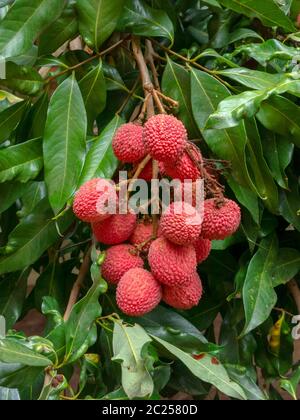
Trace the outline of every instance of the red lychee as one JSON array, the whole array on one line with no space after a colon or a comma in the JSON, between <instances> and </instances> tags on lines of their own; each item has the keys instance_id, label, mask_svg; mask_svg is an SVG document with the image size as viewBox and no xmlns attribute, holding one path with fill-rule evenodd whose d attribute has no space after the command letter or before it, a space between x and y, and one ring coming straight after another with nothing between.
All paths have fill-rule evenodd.
<instances>
[{"instance_id":1,"label":"red lychee","mask_svg":"<svg viewBox=\"0 0 300 420\"><path fill-rule=\"evenodd\" d=\"M181 246L174 244L163 237L162 237L155 240L151 245L149 250L148 261L153 274L158 281L166 285L173 286L184 284L189 282L196 268L197 263L196 258L196 253L193 245L185 246Z\"/></svg>"},{"instance_id":2,"label":"red lychee","mask_svg":"<svg viewBox=\"0 0 300 420\"><path fill-rule=\"evenodd\" d=\"M130 316L141 316L153 310L160 302L162 295L161 287L160 285L151 273L141 268L133 268L125 273L118 284L116 296L119 308L126 314Z\"/></svg>"},{"instance_id":3,"label":"red lychee","mask_svg":"<svg viewBox=\"0 0 300 420\"><path fill-rule=\"evenodd\" d=\"M202 296L203 290L201 280L198 274L194 272L189 283L177 287L163 286L163 301L169 305L177 309L186 310L190 309L195 306L197 306Z\"/></svg>"},{"instance_id":4,"label":"red lychee","mask_svg":"<svg viewBox=\"0 0 300 420\"><path fill-rule=\"evenodd\" d=\"M185 128L181 121L171 115L159 114L150 118L145 125L144 130L144 138L147 150L154 159L164 162L175 162L182 154L187 143L187 133Z\"/></svg>"},{"instance_id":5,"label":"red lychee","mask_svg":"<svg viewBox=\"0 0 300 420\"><path fill-rule=\"evenodd\" d=\"M92 224L93 232L97 240L98 241L104 244L111 245L115 245L124 242L129 239L135 228L137 220L137 215L129 213L124 215L122 214L117 214L112 216L108 219L103 222L97 222Z\"/></svg>"},{"instance_id":6,"label":"red lychee","mask_svg":"<svg viewBox=\"0 0 300 420\"><path fill-rule=\"evenodd\" d=\"M127 163L131 163L136 162L144 158L146 154L146 150L143 138L143 128L141 125L133 123L128 123L121 126L117 131L114 137L112 144L114 152L117 158L121 161Z\"/></svg>"},{"instance_id":7,"label":"red lychee","mask_svg":"<svg viewBox=\"0 0 300 420\"><path fill-rule=\"evenodd\" d=\"M172 242L178 245L188 245L194 242L198 239L201 232L202 220L200 213L198 213L194 207L187 203L178 201L171 204L162 215L160 222L160 226L162 235Z\"/></svg>"},{"instance_id":8,"label":"red lychee","mask_svg":"<svg viewBox=\"0 0 300 420\"><path fill-rule=\"evenodd\" d=\"M82 185L75 195L73 206L74 214L81 220L85 222L93 222L102 221L110 217L110 206L116 204L118 199L115 188L110 181L100 178L95 178Z\"/></svg>"},{"instance_id":9,"label":"red lychee","mask_svg":"<svg viewBox=\"0 0 300 420\"><path fill-rule=\"evenodd\" d=\"M196 252L197 262L198 264L206 260L210 254L212 246L212 244L210 240L208 239L197 238L199 239L193 244L195 248Z\"/></svg>"},{"instance_id":10,"label":"red lychee","mask_svg":"<svg viewBox=\"0 0 300 420\"><path fill-rule=\"evenodd\" d=\"M182 181L186 180L190 180L195 181L201 177L201 173L198 166L195 162L198 162L200 166L203 162L202 155L200 151L196 146L192 145L188 145L190 152L196 161L194 162L191 158L186 150L175 164L168 162L164 162L164 168L166 175L174 179L178 179Z\"/></svg>"},{"instance_id":11,"label":"red lychee","mask_svg":"<svg viewBox=\"0 0 300 420\"><path fill-rule=\"evenodd\" d=\"M120 280L123 275L128 271L133 268L143 268L144 263L141 257L137 254L134 246L127 244L122 244L113 246L108 249L107 248L105 260L101 267L103 276L106 281L112 284L117 284Z\"/></svg>"},{"instance_id":12,"label":"red lychee","mask_svg":"<svg viewBox=\"0 0 300 420\"><path fill-rule=\"evenodd\" d=\"M154 241L150 239L153 237L153 224L151 221L147 221L141 220L137 225L134 231L129 240L130 243L136 246L141 246L141 244L145 244L144 245L141 250L148 253L151 243Z\"/></svg>"},{"instance_id":13,"label":"red lychee","mask_svg":"<svg viewBox=\"0 0 300 420\"><path fill-rule=\"evenodd\" d=\"M201 236L206 239L215 240L222 240L231 235L237 231L240 225L241 219L241 212L240 208L237 203L229 199L225 199L223 204L218 205L218 202L214 199L209 199L204 201L204 220L202 225L202 229Z\"/></svg>"}]
</instances>

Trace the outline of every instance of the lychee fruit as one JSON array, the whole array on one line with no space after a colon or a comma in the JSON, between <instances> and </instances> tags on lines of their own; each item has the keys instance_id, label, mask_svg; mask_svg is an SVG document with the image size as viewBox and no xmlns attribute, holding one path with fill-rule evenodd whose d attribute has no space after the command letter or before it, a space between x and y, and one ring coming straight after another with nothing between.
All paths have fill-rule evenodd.
<instances>
[{"instance_id":1,"label":"lychee fruit","mask_svg":"<svg viewBox=\"0 0 300 420\"><path fill-rule=\"evenodd\" d=\"M195 248L192 245L184 246L177 245L169 241L166 238L162 237L155 240L150 247L148 257L148 261L153 274L158 281L166 285L175 286L187 283L190 281L191 277L195 270L197 265Z\"/></svg>"},{"instance_id":2,"label":"lychee fruit","mask_svg":"<svg viewBox=\"0 0 300 420\"><path fill-rule=\"evenodd\" d=\"M142 246L141 251L148 252L151 244L153 241L153 229L153 223L150 221L141 220L143 221L139 221L136 227L129 240L129 242L135 246ZM143 246L141 245L144 244Z\"/></svg>"},{"instance_id":3,"label":"lychee fruit","mask_svg":"<svg viewBox=\"0 0 300 420\"><path fill-rule=\"evenodd\" d=\"M98 241L104 244L111 245L115 245L127 241L132 234L136 226L137 218L135 214L129 213L124 215L122 214L116 214L112 216L108 219L103 222L97 222L92 224L93 233Z\"/></svg>"},{"instance_id":4,"label":"lychee fruit","mask_svg":"<svg viewBox=\"0 0 300 420\"><path fill-rule=\"evenodd\" d=\"M124 313L130 316L142 316L151 311L159 304L162 296L161 286L151 273L141 268L133 268L125 273L118 284L116 296L118 306Z\"/></svg>"},{"instance_id":5,"label":"lychee fruit","mask_svg":"<svg viewBox=\"0 0 300 420\"><path fill-rule=\"evenodd\" d=\"M198 239L201 232L202 222L202 218L195 208L188 203L178 201L171 204L162 215L160 222L160 226L162 235L172 242L178 245L188 245L194 242Z\"/></svg>"},{"instance_id":6,"label":"lychee fruit","mask_svg":"<svg viewBox=\"0 0 300 420\"><path fill-rule=\"evenodd\" d=\"M201 172L199 168L195 162L198 162L200 166L203 162L202 154L199 149L193 145L188 145L191 153L194 158L195 163L191 158L186 150L184 152L175 164L171 162L164 162L164 170L166 175L174 179L178 179L182 181L189 180L195 181L201 177Z\"/></svg>"},{"instance_id":7,"label":"lychee fruit","mask_svg":"<svg viewBox=\"0 0 300 420\"><path fill-rule=\"evenodd\" d=\"M209 199L204 201L204 220L202 225L202 229L201 236L206 239L215 240L222 240L231 235L237 231L240 225L241 219L241 212L240 208L237 203L233 201L228 199L224 199L224 202L219 204L216 199Z\"/></svg>"},{"instance_id":8,"label":"lychee fruit","mask_svg":"<svg viewBox=\"0 0 300 420\"><path fill-rule=\"evenodd\" d=\"M203 289L202 285L201 280L197 272L194 272L191 278L189 283L177 287L163 286L163 301L169 305L177 309L186 310L198 305L203 293Z\"/></svg>"},{"instance_id":9,"label":"lychee fruit","mask_svg":"<svg viewBox=\"0 0 300 420\"><path fill-rule=\"evenodd\" d=\"M82 185L75 195L73 206L73 212L81 221L92 223L92 222L103 221L111 216L110 208L111 206L115 207L118 200L117 194L114 187L110 181L100 178L95 178Z\"/></svg>"},{"instance_id":10,"label":"lychee fruit","mask_svg":"<svg viewBox=\"0 0 300 420\"><path fill-rule=\"evenodd\" d=\"M193 244L195 248L196 252L197 262L198 264L206 260L210 254L212 246L211 240L207 239L198 238L196 242Z\"/></svg>"},{"instance_id":11,"label":"lychee fruit","mask_svg":"<svg viewBox=\"0 0 300 420\"><path fill-rule=\"evenodd\" d=\"M150 160L142 171L140 175L139 174L139 179L142 179L148 182L150 182L153 176L153 164L152 160Z\"/></svg>"},{"instance_id":12,"label":"lychee fruit","mask_svg":"<svg viewBox=\"0 0 300 420\"><path fill-rule=\"evenodd\" d=\"M158 161L167 162L175 162L182 154L187 143L187 133L183 123L172 115L159 114L150 118L144 126L144 139L147 149L152 157Z\"/></svg>"},{"instance_id":13,"label":"lychee fruit","mask_svg":"<svg viewBox=\"0 0 300 420\"><path fill-rule=\"evenodd\" d=\"M125 163L130 163L137 162L145 157L146 153L146 150L143 138L143 128L141 125L133 123L128 123L122 125L117 131L114 137L112 145L115 154L117 158L121 161Z\"/></svg>"},{"instance_id":14,"label":"lychee fruit","mask_svg":"<svg viewBox=\"0 0 300 420\"><path fill-rule=\"evenodd\" d=\"M122 244L110 247L106 252L106 256L104 262L101 267L102 274L105 280L111 284L117 284L120 280L123 275L128 271L133 268L141 268L145 265L142 259L136 252L135 247L129 244Z\"/></svg>"}]
</instances>

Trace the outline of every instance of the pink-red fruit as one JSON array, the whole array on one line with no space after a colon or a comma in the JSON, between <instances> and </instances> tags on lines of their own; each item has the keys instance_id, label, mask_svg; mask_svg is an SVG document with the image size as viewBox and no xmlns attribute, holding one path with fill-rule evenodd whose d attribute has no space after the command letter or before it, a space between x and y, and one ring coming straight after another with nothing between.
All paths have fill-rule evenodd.
<instances>
[{"instance_id":1,"label":"pink-red fruit","mask_svg":"<svg viewBox=\"0 0 300 420\"><path fill-rule=\"evenodd\" d=\"M151 273L141 268L132 268L123 276L118 284L116 296L119 308L126 314L130 316L141 316L153 310L160 302L162 295L161 287L157 281Z\"/></svg>"},{"instance_id":2,"label":"pink-red fruit","mask_svg":"<svg viewBox=\"0 0 300 420\"><path fill-rule=\"evenodd\" d=\"M208 239L204 239L200 238L192 245L194 245L196 252L197 262L198 264L206 260L210 254L212 246L212 244L210 240Z\"/></svg>"},{"instance_id":3,"label":"pink-red fruit","mask_svg":"<svg viewBox=\"0 0 300 420\"><path fill-rule=\"evenodd\" d=\"M197 306L202 296L203 290L201 280L198 274L195 272L192 276L190 282L184 285L179 286L175 287L165 286L163 288L163 301L169 305L177 309L186 310L190 309L195 306Z\"/></svg>"},{"instance_id":4,"label":"pink-red fruit","mask_svg":"<svg viewBox=\"0 0 300 420\"><path fill-rule=\"evenodd\" d=\"M218 205L217 200L213 199L209 199L204 202L204 220L203 222L201 236L206 239L215 240L222 240L231 235L237 231L240 225L241 219L241 212L240 208L233 200L225 199L223 204Z\"/></svg>"},{"instance_id":5,"label":"pink-red fruit","mask_svg":"<svg viewBox=\"0 0 300 420\"><path fill-rule=\"evenodd\" d=\"M135 229L137 218L138 217L134 214L129 213L124 215L120 214L113 215L108 219L103 222L97 222L92 225L93 232L98 242L109 245L115 245L127 241Z\"/></svg>"},{"instance_id":6,"label":"pink-red fruit","mask_svg":"<svg viewBox=\"0 0 300 420\"><path fill-rule=\"evenodd\" d=\"M201 165L203 160L200 150L196 147L192 145L189 145L190 151L192 155L194 160L193 161L186 150L175 164L168 162L164 162L164 170L166 175L174 179L178 179L182 181L189 180L195 181L201 177L201 173L199 167L197 164Z\"/></svg>"},{"instance_id":7,"label":"pink-red fruit","mask_svg":"<svg viewBox=\"0 0 300 420\"><path fill-rule=\"evenodd\" d=\"M196 253L193 245L185 246L181 246L174 244L163 237L157 239L151 244L148 257L148 261L152 272L155 277L160 283L171 286L175 286L185 284L189 282L196 268L197 263L196 258Z\"/></svg>"},{"instance_id":8,"label":"pink-red fruit","mask_svg":"<svg viewBox=\"0 0 300 420\"><path fill-rule=\"evenodd\" d=\"M183 123L172 115L159 114L150 118L144 126L144 138L147 150L154 159L164 162L175 162L182 154L187 143L187 133Z\"/></svg>"},{"instance_id":9,"label":"pink-red fruit","mask_svg":"<svg viewBox=\"0 0 300 420\"><path fill-rule=\"evenodd\" d=\"M75 195L73 206L74 214L82 221L91 223L93 222L102 221L110 217L109 208L110 204L114 205L118 199L114 186L107 180L100 178L95 178L82 185Z\"/></svg>"},{"instance_id":10,"label":"pink-red fruit","mask_svg":"<svg viewBox=\"0 0 300 420\"><path fill-rule=\"evenodd\" d=\"M148 252L151 244L154 241L151 239L153 236L153 223L149 221L147 221L141 220L137 225L129 240L130 243L136 246L141 247L140 251Z\"/></svg>"},{"instance_id":11,"label":"pink-red fruit","mask_svg":"<svg viewBox=\"0 0 300 420\"><path fill-rule=\"evenodd\" d=\"M106 251L106 255L105 260L101 267L102 274L104 279L111 284L117 284L120 280L123 275L128 271L133 268L143 268L144 263L141 257L137 255L135 247L131 245L127 244L122 244L120 245L112 246Z\"/></svg>"},{"instance_id":12,"label":"pink-red fruit","mask_svg":"<svg viewBox=\"0 0 300 420\"><path fill-rule=\"evenodd\" d=\"M126 163L130 163L137 162L142 159L146 154L146 150L143 138L143 127L140 125L132 123L128 123L121 126L117 131L115 135L112 143L114 152L117 158L121 161Z\"/></svg>"},{"instance_id":13,"label":"pink-red fruit","mask_svg":"<svg viewBox=\"0 0 300 420\"><path fill-rule=\"evenodd\" d=\"M161 233L170 241L178 245L188 245L196 241L200 235L202 223L202 218L195 208L184 202L178 201L171 204L162 215L160 223Z\"/></svg>"}]
</instances>

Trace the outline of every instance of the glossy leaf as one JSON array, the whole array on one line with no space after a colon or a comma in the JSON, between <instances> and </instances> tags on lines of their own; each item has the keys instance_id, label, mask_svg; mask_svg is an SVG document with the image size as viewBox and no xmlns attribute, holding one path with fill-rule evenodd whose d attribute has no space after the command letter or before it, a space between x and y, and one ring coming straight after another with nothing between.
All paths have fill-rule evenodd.
<instances>
[{"instance_id":1,"label":"glossy leaf","mask_svg":"<svg viewBox=\"0 0 300 420\"><path fill-rule=\"evenodd\" d=\"M64 5L64 0L54 0L50 3L46 0L16 0L7 14L0 24L0 54L5 57L13 57L18 56L28 51L38 36L42 29L53 22L62 12Z\"/></svg>"},{"instance_id":2,"label":"glossy leaf","mask_svg":"<svg viewBox=\"0 0 300 420\"><path fill-rule=\"evenodd\" d=\"M44 81L38 72L34 67L26 66L24 65L20 66L12 62L8 62L6 65L6 79L1 81L2 85L12 90L17 91L25 95L36 95L43 89L44 85Z\"/></svg>"},{"instance_id":3,"label":"glossy leaf","mask_svg":"<svg viewBox=\"0 0 300 420\"><path fill-rule=\"evenodd\" d=\"M13 180L22 182L24 183L31 179L34 179L39 173L43 167L42 146L41 139L34 139L23 143L0 150L0 182L4 182Z\"/></svg>"},{"instance_id":4,"label":"glossy leaf","mask_svg":"<svg viewBox=\"0 0 300 420\"><path fill-rule=\"evenodd\" d=\"M230 379L224 367L218 361L214 363L214 359L209 354L205 354L203 358L199 360L195 360L192 356L169 343L157 337L152 337L156 341L177 358L197 377L213 385L222 392L223 392L227 395L240 400L245 400L246 398L244 392L238 384L230 380Z\"/></svg>"},{"instance_id":5,"label":"glossy leaf","mask_svg":"<svg viewBox=\"0 0 300 420\"><path fill-rule=\"evenodd\" d=\"M190 76L187 70L182 66L177 64L168 58L168 62L163 75L162 86L163 90L165 94L178 101L179 105L178 112L178 116L185 124L192 138L199 138L199 131L194 119L192 108L191 99L191 85Z\"/></svg>"},{"instance_id":6,"label":"glossy leaf","mask_svg":"<svg viewBox=\"0 0 300 420\"><path fill-rule=\"evenodd\" d=\"M172 22L168 16L164 11L155 9L150 7L142 0L126 0L121 16L118 23L117 29L124 32L131 32L137 35L159 37L164 37L168 39L173 43L174 37L174 30Z\"/></svg>"},{"instance_id":7,"label":"glossy leaf","mask_svg":"<svg viewBox=\"0 0 300 420\"><path fill-rule=\"evenodd\" d=\"M33 213L23 219L21 222L13 231L9 236L9 240L5 249L8 254L0 258L0 274L16 271L28 266L36 261L59 237L59 235L55 223L52 219L53 215L47 199L43 199L35 209ZM58 225L62 233L70 225L73 219L68 213L65 217L59 220Z\"/></svg>"},{"instance_id":8,"label":"glossy leaf","mask_svg":"<svg viewBox=\"0 0 300 420\"><path fill-rule=\"evenodd\" d=\"M114 355L113 360L121 362L122 374L122 385L129 398L141 398L152 395L154 387L153 381L151 376L145 365L145 361L142 355L142 350L151 342L151 338L146 333L143 328L136 324L133 326L128 326L125 324L120 324L116 322L114 327L113 340L113 347Z\"/></svg>"},{"instance_id":9,"label":"glossy leaf","mask_svg":"<svg viewBox=\"0 0 300 420\"><path fill-rule=\"evenodd\" d=\"M26 102L21 102L13 105L6 109L1 112L0 113L0 143L8 139L11 133L16 127L19 123L26 107Z\"/></svg>"},{"instance_id":10,"label":"glossy leaf","mask_svg":"<svg viewBox=\"0 0 300 420\"><path fill-rule=\"evenodd\" d=\"M5 339L0 339L0 361L6 363L19 363L23 364L27 366L42 367L50 366L52 364L50 360L22 344L17 340L7 338Z\"/></svg>"},{"instance_id":11,"label":"glossy leaf","mask_svg":"<svg viewBox=\"0 0 300 420\"><path fill-rule=\"evenodd\" d=\"M0 214L2 213L14 204L18 198L21 198L27 191L29 187L30 189L30 184L31 183L23 185L25 184L18 182L8 182L1 184L1 193L0 210Z\"/></svg>"},{"instance_id":12,"label":"glossy leaf","mask_svg":"<svg viewBox=\"0 0 300 420\"><path fill-rule=\"evenodd\" d=\"M22 388L24 385L24 377L30 383L34 383L39 374L42 374L44 370L43 366L38 367L28 366L23 365L19 363L9 364L0 362L0 385L4 387L15 388Z\"/></svg>"},{"instance_id":13,"label":"glossy leaf","mask_svg":"<svg viewBox=\"0 0 300 420\"><path fill-rule=\"evenodd\" d=\"M257 18L261 20L264 25L272 27L277 26L281 27L287 31L293 32L295 28L292 22L284 13L276 3L272 0L265 0L262 2L258 0L219 0L219 3L235 11L235 12L243 14L251 18Z\"/></svg>"},{"instance_id":14,"label":"glossy leaf","mask_svg":"<svg viewBox=\"0 0 300 420\"><path fill-rule=\"evenodd\" d=\"M273 307L277 301L277 297L272 285L272 275L275 264L276 265L278 254L278 241L276 235L273 235L261 241L258 250L250 262L245 281L243 291L243 300L245 309L246 323L242 334L245 335L263 323L269 316Z\"/></svg>"},{"instance_id":15,"label":"glossy leaf","mask_svg":"<svg viewBox=\"0 0 300 420\"><path fill-rule=\"evenodd\" d=\"M96 177L101 177L109 179L112 177L118 165L118 161L113 152L112 143L113 138L116 131L124 121L121 117L117 116L105 127L99 137L93 140L91 147L87 155L80 181L80 185L89 180Z\"/></svg>"},{"instance_id":16,"label":"glossy leaf","mask_svg":"<svg viewBox=\"0 0 300 420\"><path fill-rule=\"evenodd\" d=\"M76 7L79 18L79 30L85 42L92 48L98 50L112 33L116 27L118 20L124 4L124 0L117 0L113 1L107 0L77 0Z\"/></svg>"},{"instance_id":17,"label":"glossy leaf","mask_svg":"<svg viewBox=\"0 0 300 420\"><path fill-rule=\"evenodd\" d=\"M239 68L229 69L218 71L219 75L227 77L232 80L239 83L244 86L254 89L261 90L275 87L280 81L287 77L279 74L271 74L267 72L263 72L261 71L248 69L248 68L241 67Z\"/></svg>"},{"instance_id":18,"label":"glossy leaf","mask_svg":"<svg viewBox=\"0 0 300 420\"><path fill-rule=\"evenodd\" d=\"M273 287L283 284L285 284L292 279L299 273L300 269L300 253L298 250L290 248L280 248L276 266L274 267L273 278Z\"/></svg>"},{"instance_id":19,"label":"glossy leaf","mask_svg":"<svg viewBox=\"0 0 300 420\"><path fill-rule=\"evenodd\" d=\"M51 99L48 114L46 125L43 145L44 149L45 173L45 178L49 193L49 197L50 203L55 213L60 211L77 188L78 183L82 169L86 148L85 140L87 125L86 113L84 103L77 83L73 75L62 83L57 89Z\"/></svg>"},{"instance_id":20,"label":"glossy leaf","mask_svg":"<svg viewBox=\"0 0 300 420\"><path fill-rule=\"evenodd\" d=\"M295 176L292 179L290 191L281 190L280 195L280 214L300 232L300 198L299 189Z\"/></svg>"},{"instance_id":21,"label":"glossy leaf","mask_svg":"<svg viewBox=\"0 0 300 420\"><path fill-rule=\"evenodd\" d=\"M21 218L28 216L34 210L36 206L41 200L45 198L47 194L46 191L46 187L44 182L33 182L28 184L26 189L24 193L21 198L22 204L22 208L18 213L18 217Z\"/></svg>"},{"instance_id":22,"label":"glossy leaf","mask_svg":"<svg viewBox=\"0 0 300 420\"><path fill-rule=\"evenodd\" d=\"M79 85L82 95L83 99L86 109L90 128L93 129L93 124L98 115L102 112L105 107L106 103L106 85L102 68L102 62L100 61L98 65L92 70L88 73L80 80Z\"/></svg>"},{"instance_id":23,"label":"glossy leaf","mask_svg":"<svg viewBox=\"0 0 300 420\"><path fill-rule=\"evenodd\" d=\"M24 270L24 271L15 276L15 274L2 281L0 284L1 289L0 304L0 315L5 316L6 325L6 329L11 329L19 318L22 312L24 302L26 297L27 287L27 282L28 270Z\"/></svg>"}]
</instances>

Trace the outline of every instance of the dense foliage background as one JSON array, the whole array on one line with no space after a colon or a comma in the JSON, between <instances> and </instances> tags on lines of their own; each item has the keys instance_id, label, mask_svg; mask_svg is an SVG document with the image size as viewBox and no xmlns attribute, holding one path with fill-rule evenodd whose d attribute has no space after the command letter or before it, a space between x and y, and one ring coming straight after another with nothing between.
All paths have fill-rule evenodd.
<instances>
[{"instance_id":1,"label":"dense foliage background","mask_svg":"<svg viewBox=\"0 0 300 420\"><path fill-rule=\"evenodd\" d=\"M300 301L297 283L300 266L300 198L299 193L300 99L300 33L296 33L300 0L14 0L0 0L0 54L6 59L6 78L0 81L0 311L6 320L6 329L0 328L0 399L111 399L171 397L179 391L199 399L226 396L241 399L282 399L282 388L295 398L300 377L299 359L293 360L292 316L300 313ZM199 268L206 294L197 308L187 312L176 312L162 305L148 316L132 320L120 317L115 306L113 290L108 290L99 273L99 249L93 248L90 262L89 254L91 234L88 226L77 222L70 209L73 194L83 182L97 176L111 178L119 166L110 146L117 127L131 117L143 99L143 92L131 45L132 34L140 38L151 68L152 58L163 92L179 102L179 108L171 110L185 122L191 139L195 139L206 157L222 161L218 165L223 169L227 195L237 200L244 210L241 230L228 240L215 242L212 256ZM78 302L63 319L77 274L83 285Z\"/></svg>"}]
</instances>

